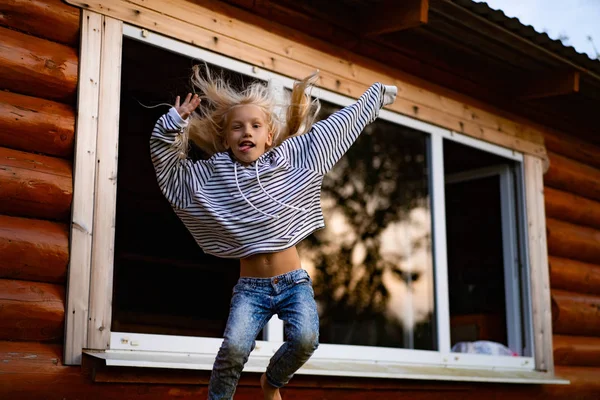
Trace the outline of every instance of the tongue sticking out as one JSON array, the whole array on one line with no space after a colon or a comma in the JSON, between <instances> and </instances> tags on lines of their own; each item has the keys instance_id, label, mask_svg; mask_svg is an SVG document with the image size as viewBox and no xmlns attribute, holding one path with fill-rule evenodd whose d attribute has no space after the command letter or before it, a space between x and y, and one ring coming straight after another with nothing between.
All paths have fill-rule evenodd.
<instances>
[{"instance_id":1,"label":"tongue sticking out","mask_svg":"<svg viewBox=\"0 0 600 400\"><path fill-rule=\"evenodd\" d=\"M244 144L239 147L240 149L240 151L244 152L248 152L253 146L249 144Z\"/></svg>"}]
</instances>

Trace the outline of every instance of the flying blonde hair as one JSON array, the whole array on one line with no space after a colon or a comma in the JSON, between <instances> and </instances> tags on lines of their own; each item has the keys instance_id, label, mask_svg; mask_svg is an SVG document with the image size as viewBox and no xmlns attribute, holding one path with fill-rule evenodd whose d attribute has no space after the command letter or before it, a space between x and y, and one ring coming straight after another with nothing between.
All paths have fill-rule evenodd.
<instances>
[{"instance_id":1,"label":"flying blonde hair","mask_svg":"<svg viewBox=\"0 0 600 400\"><path fill-rule=\"evenodd\" d=\"M269 85L259 82L253 82L242 90L237 90L228 82L221 77L213 76L206 64L204 69L197 65L193 67L192 83L197 90L202 101L197 110L191 114L189 125L180 137L180 157L187 157L188 147L188 140L192 141L201 149L210 155L228 150L225 144L225 132L228 122L229 112L234 106L250 104L257 106L265 112L268 131L273 135L273 148L289 137L306 133L314 121L319 109L319 101L311 99L310 90L318 79L318 71L303 79L294 83L291 94L286 94L286 99L283 104L278 104L273 88Z\"/></svg>"}]
</instances>

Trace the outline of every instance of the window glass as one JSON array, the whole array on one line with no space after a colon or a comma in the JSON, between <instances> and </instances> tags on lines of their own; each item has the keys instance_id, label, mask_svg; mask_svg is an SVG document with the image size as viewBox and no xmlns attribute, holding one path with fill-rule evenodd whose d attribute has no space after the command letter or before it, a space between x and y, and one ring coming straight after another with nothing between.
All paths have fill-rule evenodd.
<instances>
[{"instance_id":1,"label":"window glass","mask_svg":"<svg viewBox=\"0 0 600 400\"><path fill-rule=\"evenodd\" d=\"M314 286L321 324L320 339L322 343L344 344L432 350L437 348L433 322L435 318L432 255L429 176L427 155L428 135L379 119L367 127L348 152L324 178L322 194L322 205L325 218L326 228L310 236L301 247L302 263L314 278ZM318 119L324 119L341 107L321 100L322 107Z\"/></svg>"}]
</instances>

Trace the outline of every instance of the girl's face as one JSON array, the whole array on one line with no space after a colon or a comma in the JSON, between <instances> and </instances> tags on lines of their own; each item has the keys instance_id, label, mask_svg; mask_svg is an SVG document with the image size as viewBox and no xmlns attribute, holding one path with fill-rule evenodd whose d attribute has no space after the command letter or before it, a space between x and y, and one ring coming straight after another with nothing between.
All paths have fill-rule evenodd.
<instances>
[{"instance_id":1,"label":"girl's face","mask_svg":"<svg viewBox=\"0 0 600 400\"><path fill-rule=\"evenodd\" d=\"M261 108L255 105L248 104L237 106L231 109L228 123L226 127L225 136L226 147L231 149L237 160L244 164L248 164L256 160L272 145L273 137L272 133L268 131L268 126L265 113Z\"/></svg>"}]
</instances>

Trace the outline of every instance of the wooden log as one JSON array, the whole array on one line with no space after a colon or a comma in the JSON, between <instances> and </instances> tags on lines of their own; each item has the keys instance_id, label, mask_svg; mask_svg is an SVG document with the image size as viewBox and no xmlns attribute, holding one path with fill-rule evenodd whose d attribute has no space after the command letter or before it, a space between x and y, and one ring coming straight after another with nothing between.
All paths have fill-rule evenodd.
<instances>
[{"instance_id":1,"label":"wooden log","mask_svg":"<svg viewBox=\"0 0 600 400\"><path fill-rule=\"evenodd\" d=\"M552 290L552 303L553 333L558 334L584 336L600 336L600 296L579 294L560 290Z\"/></svg>"},{"instance_id":2,"label":"wooden log","mask_svg":"<svg viewBox=\"0 0 600 400\"><path fill-rule=\"evenodd\" d=\"M37 220L5 216L0 215L0 278L5 278L65 284L68 261L69 230L67 225L48 221Z\"/></svg>"},{"instance_id":3,"label":"wooden log","mask_svg":"<svg viewBox=\"0 0 600 400\"><path fill-rule=\"evenodd\" d=\"M559 257L550 256L549 259L551 285L553 289L560 289L578 293L584 293L600 295L600 265L590 264Z\"/></svg>"},{"instance_id":4,"label":"wooden log","mask_svg":"<svg viewBox=\"0 0 600 400\"><path fill-rule=\"evenodd\" d=\"M565 191L595 200L600 201L600 170L573 160L564 157L552 152L548 152L550 166L544 177L544 183L547 186Z\"/></svg>"},{"instance_id":5,"label":"wooden log","mask_svg":"<svg viewBox=\"0 0 600 400\"><path fill-rule=\"evenodd\" d=\"M0 341L0 357L3 361L0 365L0 374L13 373L20 370L29 370L39 373L49 372L60 368L62 356L62 345L55 343L25 342L5 341Z\"/></svg>"},{"instance_id":6,"label":"wooden log","mask_svg":"<svg viewBox=\"0 0 600 400\"><path fill-rule=\"evenodd\" d=\"M554 360L556 365L587 366L600 366L600 338L596 337L583 337L571 336L555 335L553 339L554 349Z\"/></svg>"},{"instance_id":7,"label":"wooden log","mask_svg":"<svg viewBox=\"0 0 600 400\"><path fill-rule=\"evenodd\" d=\"M0 90L0 146L8 147L26 151L43 153L68 158L73 155L75 115L73 107L59 103L34 97L26 96Z\"/></svg>"},{"instance_id":8,"label":"wooden log","mask_svg":"<svg viewBox=\"0 0 600 400\"><path fill-rule=\"evenodd\" d=\"M76 48L79 38L80 10L66 4L60 0L46 0L42 1L20 0L8 0L0 3L0 25L27 32L33 35L68 45Z\"/></svg>"},{"instance_id":9,"label":"wooden log","mask_svg":"<svg viewBox=\"0 0 600 400\"><path fill-rule=\"evenodd\" d=\"M0 340L49 341L59 340L63 336L64 314L64 303L65 293L64 286L46 283L0 279L0 310L2 310L2 318L0 318Z\"/></svg>"},{"instance_id":10,"label":"wooden log","mask_svg":"<svg viewBox=\"0 0 600 400\"><path fill-rule=\"evenodd\" d=\"M0 80L3 89L23 94L69 103L73 101L77 85L77 76L78 58L76 50L65 45L32 36L6 28L0 28Z\"/></svg>"},{"instance_id":11,"label":"wooden log","mask_svg":"<svg viewBox=\"0 0 600 400\"><path fill-rule=\"evenodd\" d=\"M145 368L98 367L91 364L95 359L85 356L83 368L63 366L61 346L47 343L17 342L0 341L0 398L15 399L77 399L152 400L205 398L209 371L175 371ZM521 400L563 400L567 398L582 400L597 400L600 382L597 378L600 368L587 368L568 366L558 366L557 375L571 381L571 385L507 385L486 383L444 382L430 382L349 377L305 376L297 375L282 392L286 399L295 400L303 399L356 400L367 398L381 400L411 399L422 400L478 400L482 398ZM258 382L259 374L242 374L236 398L242 400L254 399L261 396ZM99 384L92 381L91 376L106 384Z\"/></svg>"},{"instance_id":12,"label":"wooden log","mask_svg":"<svg viewBox=\"0 0 600 400\"><path fill-rule=\"evenodd\" d=\"M564 366L557 366L555 372L556 376L570 381L570 385L546 385L541 389L542 393L538 400L555 399L592 400L597 399L600 392L600 381L597 376L600 376L600 368Z\"/></svg>"},{"instance_id":13,"label":"wooden log","mask_svg":"<svg viewBox=\"0 0 600 400\"><path fill-rule=\"evenodd\" d=\"M29 153L0 147L0 213L21 216L61 220L67 219L70 214L70 208L72 197L72 167L70 161L62 159Z\"/></svg>"},{"instance_id":14,"label":"wooden log","mask_svg":"<svg viewBox=\"0 0 600 400\"><path fill-rule=\"evenodd\" d=\"M572 259L595 264L600 264L600 231L595 229L576 225L566 222L559 221L552 218L547 218L546 223L547 228L548 252L549 255Z\"/></svg>"},{"instance_id":15,"label":"wooden log","mask_svg":"<svg viewBox=\"0 0 600 400\"><path fill-rule=\"evenodd\" d=\"M545 131L544 134L545 144L547 149L552 152L566 157L579 162L596 168L600 168L600 147L579 139L572 136L568 136L562 133Z\"/></svg>"},{"instance_id":16,"label":"wooden log","mask_svg":"<svg viewBox=\"0 0 600 400\"><path fill-rule=\"evenodd\" d=\"M600 230L600 202L588 199L568 192L546 187L544 192L545 198L545 202L546 216L579 225L583 225L595 228Z\"/></svg>"},{"instance_id":17,"label":"wooden log","mask_svg":"<svg viewBox=\"0 0 600 400\"><path fill-rule=\"evenodd\" d=\"M281 391L286 400L363 400L367 398L371 400L478 400L482 399L541 400L597 400L600 382L597 378L600 368L559 367L559 375L571 380L571 385L521 385L482 383L446 382L430 382L383 379L368 379L356 377L339 377L297 376ZM63 399L159 400L201 399L207 397L206 373L202 371L191 373L181 371L186 378L177 383L164 377L177 375L165 370L154 372L157 384L147 384L142 377L152 373L152 368L131 368L125 372L123 368L113 367L117 375L113 375L114 381L103 384L94 383L87 376L91 372L75 367L58 366L39 372L35 368L19 367L17 363L0 366L0 394L1 398L48 400ZM258 383L259 375L244 373L235 395L236 400L252 400L263 397ZM26 353L15 348L19 358L41 354L33 351ZM135 383L123 383L117 379L122 377L133 378ZM298 384L299 380L307 384ZM136 377L136 372L143 376Z\"/></svg>"}]
</instances>

